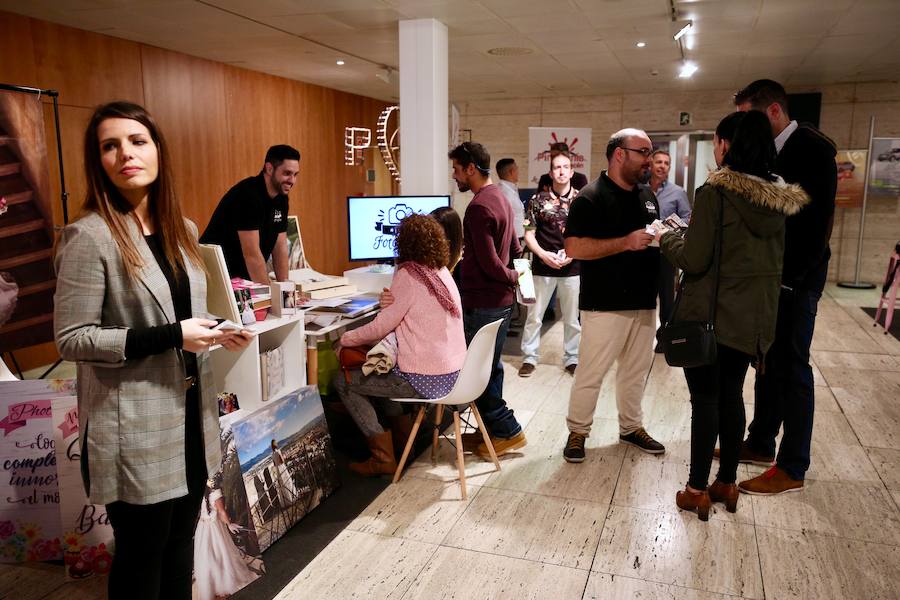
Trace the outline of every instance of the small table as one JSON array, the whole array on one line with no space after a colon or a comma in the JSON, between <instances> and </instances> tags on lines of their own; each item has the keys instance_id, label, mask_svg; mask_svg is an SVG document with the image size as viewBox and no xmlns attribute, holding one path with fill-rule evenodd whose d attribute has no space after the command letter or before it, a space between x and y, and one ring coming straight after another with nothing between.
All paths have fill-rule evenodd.
<instances>
[{"instance_id":1,"label":"small table","mask_svg":"<svg viewBox=\"0 0 900 600\"><path fill-rule=\"evenodd\" d=\"M305 328L307 347L307 385L318 385L318 364L317 345L321 341L338 339L345 331L354 329L371 321L380 310L376 309L359 316L352 318L342 317L328 326L315 330Z\"/></svg>"}]
</instances>

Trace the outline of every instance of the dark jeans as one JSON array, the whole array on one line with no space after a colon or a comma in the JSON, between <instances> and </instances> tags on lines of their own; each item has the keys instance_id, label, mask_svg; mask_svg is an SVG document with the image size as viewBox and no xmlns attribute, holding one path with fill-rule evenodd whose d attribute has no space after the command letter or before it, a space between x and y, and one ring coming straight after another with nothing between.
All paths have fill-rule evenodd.
<instances>
[{"instance_id":1,"label":"dark jeans","mask_svg":"<svg viewBox=\"0 0 900 600\"><path fill-rule=\"evenodd\" d=\"M674 303L675 291L675 268L666 258L661 256L659 263L659 274L658 278L659 292L659 311L660 327L664 326L670 318Z\"/></svg>"},{"instance_id":2,"label":"dark jeans","mask_svg":"<svg viewBox=\"0 0 900 600\"><path fill-rule=\"evenodd\" d=\"M710 469L717 437L720 441L720 462L717 480L724 483L734 483L745 426L745 414L742 396L743 382L752 357L729 347L718 345L716 363L708 366L683 369L689 387L692 410L691 437L691 463L688 483L693 489L703 490L707 488Z\"/></svg>"},{"instance_id":3,"label":"dark jeans","mask_svg":"<svg viewBox=\"0 0 900 600\"><path fill-rule=\"evenodd\" d=\"M782 288L779 300L775 339L766 357L764 374L756 376L754 419L749 428L747 444L754 452L768 456L775 456L775 438L783 423L784 431L777 457L776 464L793 479L803 480L810 464L811 442L814 414L814 383L810 360L810 350L820 292L805 290L789 290Z\"/></svg>"},{"instance_id":4,"label":"dark jeans","mask_svg":"<svg viewBox=\"0 0 900 600\"><path fill-rule=\"evenodd\" d=\"M106 505L107 513L114 532L115 550L108 585L108 600L191 600L192 594L193 537L206 484L207 475L199 410L199 395L195 386L186 395L185 442L188 495L148 505L141 505L118 501Z\"/></svg>"},{"instance_id":5,"label":"dark jeans","mask_svg":"<svg viewBox=\"0 0 900 600\"><path fill-rule=\"evenodd\" d=\"M503 366L501 360L502 349L509 328L512 306L498 308L488 308L466 309L462 312L466 342L468 345L481 327L499 319L503 319L497 335L493 360L494 366L486 389L476 401L476 405L491 436L501 438L510 438L518 434L523 429L516 419L512 410L508 408L503 398Z\"/></svg>"}]
</instances>

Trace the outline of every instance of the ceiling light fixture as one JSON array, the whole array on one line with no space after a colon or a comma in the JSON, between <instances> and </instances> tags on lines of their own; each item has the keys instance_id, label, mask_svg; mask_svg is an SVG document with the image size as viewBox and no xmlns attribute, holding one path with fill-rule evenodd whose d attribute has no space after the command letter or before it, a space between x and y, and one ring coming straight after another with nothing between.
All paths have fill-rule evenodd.
<instances>
[{"instance_id":1,"label":"ceiling light fixture","mask_svg":"<svg viewBox=\"0 0 900 600\"><path fill-rule=\"evenodd\" d=\"M487 53L494 56L502 56L506 57L513 56L523 56L532 54L533 52L532 48L522 47L496 47L486 50Z\"/></svg>"},{"instance_id":2,"label":"ceiling light fixture","mask_svg":"<svg viewBox=\"0 0 900 600\"><path fill-rule=\"evenodd\" d=\"M689 20L679 31L674 34L673 38L677 41L687 33L692 27L693 23Z\"/></svg>"},{"instance_id":3,"label":"ceiling light fixture","mask_svg":"<svg viewBox=\"0 0 900 600\"><path fill-rule=\"evenodd\" d=\"M392 78L393 70L388 67L383 67L376 72L375 77L387 85L391 85L393 82L393 76Z\"/></svg>"},{"instance_id":4,"label":"ceiling light fixture","mask_svg":"<svg viewBox=\"0 0 900 600\"><path fill-rule=\"evenodd\" d=\"M636 43L636 46L639 48L643 48L646 46L646 42L640 41Z\"/></svg>"},{"instance_id":5,"label":"ceiling light fixture","mask_svg":"<svg viewBox=\"0 0 900 600\"><path fill-rule=\"evenodd\" d=\"M345 61L343 60L337 60L336 63L339 66L343 66L345 63Z\"/></svg>"},{"instance_id":6,"label":"ceiling light fixture","mask_svg":"<svg viewBox=\"0 0 900 600\"><path fill-rule=\"evenodd\" d=\"M681 78L690 78L698 70L698 66L694 63L690 61L685 61L682 65L678 77Z\"/></svg>"}]
</instances>

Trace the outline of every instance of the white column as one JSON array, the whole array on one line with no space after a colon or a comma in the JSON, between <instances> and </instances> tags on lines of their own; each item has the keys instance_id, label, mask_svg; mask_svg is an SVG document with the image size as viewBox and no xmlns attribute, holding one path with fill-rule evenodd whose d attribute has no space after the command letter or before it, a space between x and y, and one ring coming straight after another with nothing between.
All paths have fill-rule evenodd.
<instances>
[{"instance_id":1,"label":"white column","mask_svg":"<svg viewBox=\"0 0 900 600\"><path fill-rule=\"evenodd\" d=\"M442 195L449 193L448 128L449 99L448 94L448 31L444 24L434 19L401 20L399 24L400 79L400 155L401 193L405 195Z\"/></svg>"}]
</instances>

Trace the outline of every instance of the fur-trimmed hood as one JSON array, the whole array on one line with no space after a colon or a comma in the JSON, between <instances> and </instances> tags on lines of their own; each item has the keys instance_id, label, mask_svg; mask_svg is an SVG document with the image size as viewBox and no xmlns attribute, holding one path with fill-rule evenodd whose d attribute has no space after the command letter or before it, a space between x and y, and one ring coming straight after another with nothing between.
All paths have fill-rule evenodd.
<instances>
[{"instance_id":1,"label":"fur-trimmed hood","mask_svg":"<svg viewBox=\"0 0 900 600\"><path fill-rule=\"evenodd\" d=\"M709 174L707 181L708 185L721 189L739 212L747 225L757 235L770 235L781 229L783 217L797 214L810 200L808 195L798 184L788 184L780 177L770 182L759 177L734 171L725 166Z\"/></svg>"}]
</instances>

